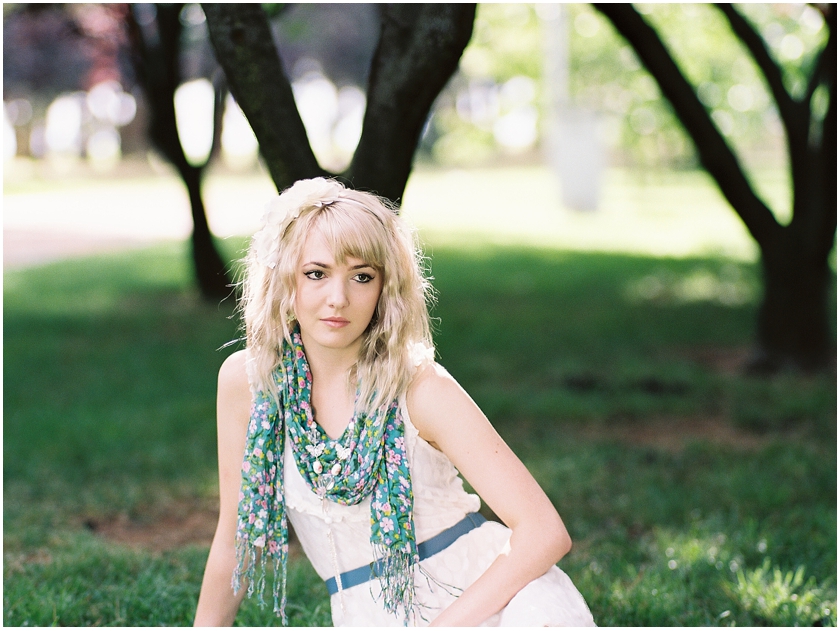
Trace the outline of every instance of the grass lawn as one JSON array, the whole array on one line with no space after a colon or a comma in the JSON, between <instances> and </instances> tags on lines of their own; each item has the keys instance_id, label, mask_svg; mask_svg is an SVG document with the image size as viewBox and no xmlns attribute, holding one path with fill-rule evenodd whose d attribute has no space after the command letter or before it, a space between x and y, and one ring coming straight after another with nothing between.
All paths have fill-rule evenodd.
<instances>
[{"instance_id":1,"label":"grass lawn","mask_svg":"<svg viewBox=\"0 0 840 631\"><path fill-rule=\"evenodd\" d=\"M576 545L561 565L585 595L599 625L836 625L836 377L785 374L766 381L740 375L736 367L749 353L758 287L753 263L713 255L676 258L493 244L483 236L460 242L431 236L428 249L439 297L435 311L439 359L473 396L548 492L568 526ZM185 246L174 244L128 253L76 260L4 273L4 624L9 625L191 625L208 546L206 540L132 545L125 532L152 531L211 509L216 497L215 372L234 347L220 348L238 335L230 301L214 306L199 301L191 288ZM290 566L290 623L305 626L330 624L326 590L305 560L295 555ZM239 625L277 625L271 613L248 601L236 619ZM231 257L243 242L226 241Z\"/></svg>"}]
</instances>

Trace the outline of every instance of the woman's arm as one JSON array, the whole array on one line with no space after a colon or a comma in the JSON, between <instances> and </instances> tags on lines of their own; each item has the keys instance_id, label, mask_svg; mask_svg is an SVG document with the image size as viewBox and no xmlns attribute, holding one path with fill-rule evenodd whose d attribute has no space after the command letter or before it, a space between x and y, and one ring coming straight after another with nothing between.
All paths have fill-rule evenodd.
<instances>
[{"instance_id":1,"label":"woman's arm","mask_svg":"<svg viewBox=\"0 0 840 631\"><path fill-rule=\"evenodd\" d=\"M245 365L246 352L240 351L230 356L223 364L219 373L217 403L217 420L220 509L219 520L206 566L194 622L195 626L231 626L248 585L244 583L237 595L233 593L231 582L235 564L235 538L237 519L238 498L241 480L241 470L250 413L251 397Z\"/></svg>"},{"instance_id":2,"label":"woman's arm","mask_svg":"<svg viewBox=\"0 0 840 631\"><path fill-rule=\"evenodd\" d=\"M498 557L484 573L451 605L432 622L432 626L476 626L500 610L528 583L543 574L571 549L571 539L558 513L530 473L493 428L486 417L459 384L440 365L434 364L423 369L409 389L407 402L411 419L423 438L445 453L478 494L512 531L509 554Z\"/></svg>"}]
</instances>

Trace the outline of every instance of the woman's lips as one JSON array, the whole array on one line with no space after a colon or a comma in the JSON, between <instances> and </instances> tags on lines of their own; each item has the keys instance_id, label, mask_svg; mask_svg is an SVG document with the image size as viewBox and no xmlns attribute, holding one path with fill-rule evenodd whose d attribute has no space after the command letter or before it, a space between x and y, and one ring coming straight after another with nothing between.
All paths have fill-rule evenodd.
<instances>
[{"instance_id":1,"label":"woman's lips","mask_svg":"<svg viewBox=\"0 0 840 631\"><path fill-rule=\"evenodd\" d=\"M341 328L349 324L349 320L342 318L325 318L320 320L327 325L334 328Z\"/></svg>"}]
</instances>

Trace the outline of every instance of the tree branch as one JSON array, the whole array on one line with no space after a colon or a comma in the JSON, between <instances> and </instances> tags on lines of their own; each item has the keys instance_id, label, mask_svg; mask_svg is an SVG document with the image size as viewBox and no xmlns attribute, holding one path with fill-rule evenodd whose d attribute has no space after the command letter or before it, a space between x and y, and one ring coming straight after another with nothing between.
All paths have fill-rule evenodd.
<instances>
[{"instance_id":1,"label":"tree branch","mask_svg":"<svg viewBox=\"0 0 840 631\"><path fill-rule=\"evenodd\" d=\"M380 39L372 61L362 134L351 165L345 175L354 187L373 191L395 202L401 198L409 175L419 138L433 102L457 68L459 59L471 36L476 4L424 4L394 3L381 5L382 17Z\"/></svg>"},{"instance_id":2,"label":"tree branch","mask_svg":"<svg viewBox=\"0 0 840 631\"><path fill-rule=\"evenodd\" d=\"M831 71L826 69L831 62L836 61L836 28L831 27L832 16L836 23L836 9L833 9L834 5L830 5L828 9L831 13L823 13L829 29L829 37L824 48L820 53L815 63L803 100L805 103L809 104L817 88L822 81Z\"/></svg>"},{"instance_id":3,"label":"tree branch","mask_svg":"<svg viewBox=\"0 0 840 631\"><path fill-rule=\"evenodd\" d=\"M157 30L156 35L148 37L136 20L132 10L127 14L129 35L132 45L133 63L149 103L150 118L148 132L153 144L176 168L183 177L194 167L188 163L178 136L173 96L181 80L178 45L182 27L178 18L182 4L165 4L157 7L153 28Z\"/></svg>"},{"instance_id":4,"label":"tree branch","mask_svg":"<svg viewBox=\"0 0 840 631\"><path fill-rule=\"evenodd\" d=\"M782 229L769 209L752 189L735 155L711 120L692 87L685 78L665 47L655 30L647 24L630 4L596 3L592 5L608 18L619 32L631 45L647 69L657 82L663 94L671 103L676 114L693 140L704 168L713 176L724 196L741 218L749 231L763 250L778 237Z\"/></svg>"},{"instance_id":5,"label":"tree branch","mask_svg":"<svg viewBox=\"0 0 840 631\"><path fill-rule=\"evenodd\" d=\"M802 107L793 99L784 86L782 70L772 57L763 39L743 16L733 8L731 4L715 4L728 20L733 31L749 50L765 78L776 102L783 123L789 134L793 133L803 137L800 142L807 142L808 112L807 104L803 117Z\"/></svg>"},{"instance_id":6,"label":"tree branch","mask_svg":"<svg viewBox=\"0 0 840 631\"><path fill-rule=\"evenodd\" d=\"M266 16L260 4L242 3L221 4L207 3L202 5L207 21L211 41L218 61L225 72L231 92L246 116L258 140L261 153L276 187L281 190L298 180L328 174L319 165L310 146L305 129L296 106L291 86L274 45L272 33Z\"/></svg>"},{"instance_id":7,"label":"tree branch","mask_svg":"<svg viewBox=\"0 0 840 631\"><path fill-rule=\"evenodd\" d=\"M824 61L823 72L828 81L829 105L823 122L822 137L822 166L824 174L825 193L825 210L822 216L822 225L818 227L819 235L817 246L817 253L827 256L833 247L836 239L837 221L837 199L838 193L837 182L838 176L837 147L837 22L836 5L831 4L824 15L829 29L829 38L822 54Z\"/></svg>"}]
</instances>

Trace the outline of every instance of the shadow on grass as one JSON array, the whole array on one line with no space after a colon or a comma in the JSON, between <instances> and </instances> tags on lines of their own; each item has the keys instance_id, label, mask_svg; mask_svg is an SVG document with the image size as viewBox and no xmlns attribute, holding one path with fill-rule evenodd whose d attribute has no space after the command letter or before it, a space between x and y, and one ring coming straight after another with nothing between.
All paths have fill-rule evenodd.
<instances>
[{"instance_id":1,"label":"shadow on grass","mask_svg":"<svg viewBox=\"0 0 840 631\"><path fill-rule=\"evenodd\" d=\"M678 260L495 247L454 249L439 247L429 254L439 298L435 310L439 359L468 390L544 486L566 520L577 546L562 564L582 590L600 624L836 624L836 391L834 375L807 378L787 374L765 382L740 376L736 365L747 356L753 331L758 284L754 267L721 259ZM5 624L189 624L207 548L188 548L162 553L130 551L85 531L83 521L121 514L138 518L173 505L214 499L216 479L214 403L216 371L233 347L218 350L239 335L231 301L209 306L192 291L183 246L167 246L140 252L74 261L4 274L4 426ZM298 624L328 624L328 603L307 563L294 563ZM241 624L267 624L272 615L247 606L238 619ZM669 443L643 437L671 432L684 439ZM232 254L242 243L228 243Z\"/></svg>"}]
</instances>

